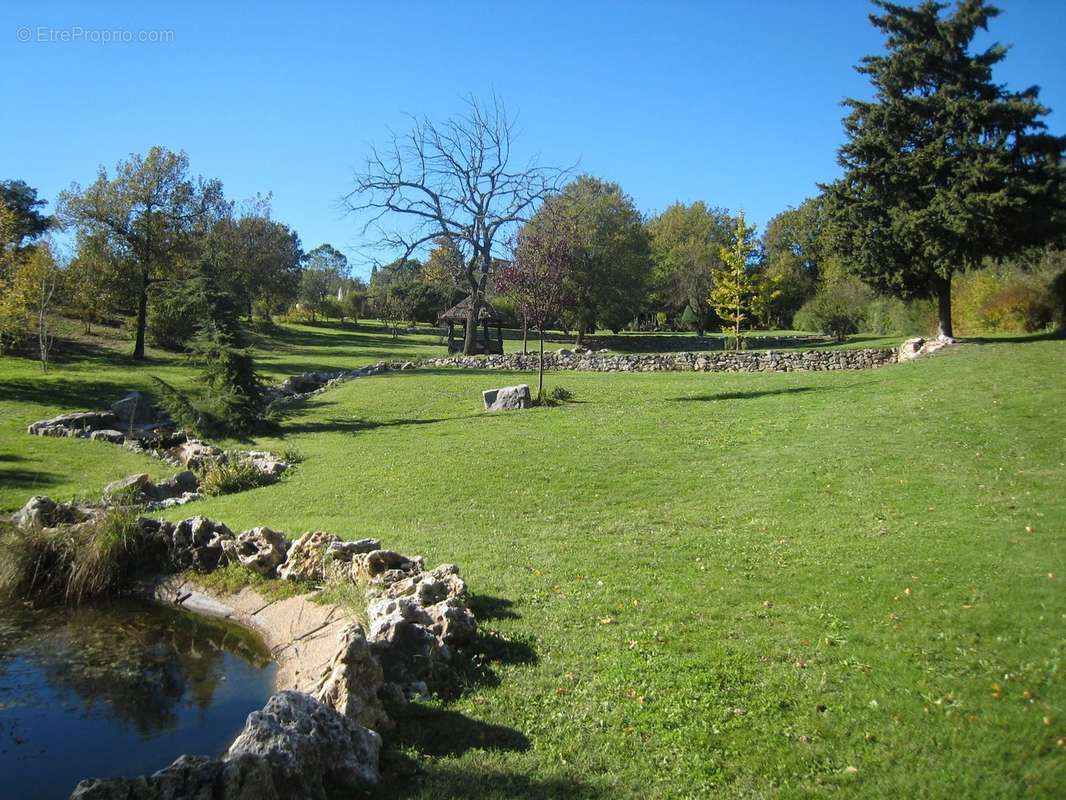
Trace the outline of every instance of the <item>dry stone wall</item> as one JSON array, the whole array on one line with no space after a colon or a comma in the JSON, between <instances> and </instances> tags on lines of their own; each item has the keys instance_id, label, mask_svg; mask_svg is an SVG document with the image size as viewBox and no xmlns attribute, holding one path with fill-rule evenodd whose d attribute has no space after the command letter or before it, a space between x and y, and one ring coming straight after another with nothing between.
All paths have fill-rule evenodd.
<instances>
[{"instance_id":1,"label":"dry stone wall","mask_svg":"<svg viewBox=\"0 0 1066 800\"><path fill-rule=\"evenodd\" d=\"M837 350L731 352L686 352L666 354L616 354L600 352L580 353L566 349L545 353L545 369L602 372L643 372L676 371L731 372L743 373L842 370L874 368L897 363L900 354L896 348L866 348L862 349ZM450 356L423 361L420 366L436 368L444 367L520 371L535 370L538 366L538 355L507 354L483 356Z\"/></svg>"}]
</instances>

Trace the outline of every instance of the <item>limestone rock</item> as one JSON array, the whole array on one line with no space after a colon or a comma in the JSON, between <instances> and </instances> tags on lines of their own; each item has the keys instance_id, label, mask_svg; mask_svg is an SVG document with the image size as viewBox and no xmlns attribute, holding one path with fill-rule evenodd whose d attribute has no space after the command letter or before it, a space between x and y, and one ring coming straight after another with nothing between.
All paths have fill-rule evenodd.
<instances>
[{"instance_id":1,"label":"limestone rock","mask_svg":"<svg viewBox=\"0 0 1066 800\"><path fill-rule=\"evenodd\" d=\"M321 581L325 579L327 566L330 562L329 553L330 545L339 540L335 534L318 531L306 533L294 541L288 550L286 561L278 570L278 577L288 580Z\"/></svg>"},{"instance_id":2,"label":"limestone rock","mask_svg":"<svg viewBox=\"0 0 1066 800\"><path fill-rule=\"evenodd\" d=\"M34 435L53 436L62 436L89 435L91 431L106 429L114 429L117 422L116 416L109 412L78 412L56 416L50 419L35 422L28 426L27 432Z\"/></svg>"},{"instance_id":3,"label":"limestone rock","mask_svg":"<svg viewBox=\"0 0 1066 800\"><path fill-rule=\"evenodd\" d=\"M222 449L194 439L190 439L177 446L173 451L173 455L181 465L191 469L200 470L216 462L225 461L226 457L225 453Z\"/></svg>"},{"instance_id":4,"label":"limestone rock","mask_svg":"<svg viewBox=\"0 0 1066 800\"><path fill-rule=\"evenodd\" d=\"M250 463L260 475L266 478L276 480L290 467L289 463L272 453L265 451L244 451L237 456L242 463Z\"/></svg>"},{"instance_id":5,"label":"limestone rock","mask_svg":"<svg viewBox=\"0 0 1066 800\"><path fill-rule=\"evenodd\" d=\"M364 578L377 579L379 583L390 583L421 572L424 568L421 557L410 558L394 551L386 550L374 550L368 553L358 554L351 559L351 577L354 582Z\"/></svg>"},{"instance_id":6,"label":"limestone rock","mask_svg":"<svg viewBox=\"0 0 1066 800\"><path fill-rule=\"evenodd\" d=\"M95 515L92 509L67 502L59 503L46 496L32 496L20 510L13 515L13 523L19 528L50 528L58 526L82 523L93 519Z\"/></svg>"},{"instance_id":7,"label":"limestone rock","mask_svg":"<svg viewBox=\"0 0 1066 800\"><path fill-rule=\"evenodd\" d=\"M175 524L172 541L172 557L178 569L192 568L202 572L210 572L222 563L225 555L223 543L234 538L232 533L225 525L202 516L196 516Z\"/></svg>"},{"instance_id":8,"label":"limestone rock","mask_svg":"<svg viewBox=\"0 0 1066 800\"><path fill-rule=\"evenodd\" d=\"M483 398L484 406L487 411L512 410L530 408L532 404L529 386L525 384L491 390L483 391Z\"/></svg>"},{"instance_id":9,"label":"limestone rock","mask_svg":"<svg viewBox=\"0 0 1066 800\"><path fill-rule=\"evenodd\" d=\"M371 603L367 611L370 626L369 633L372 651L383 668L384 677L387 681L403 686L425 681L437 663L448 660L450 653L441 651L441 644L429 629L434 621L417 602L409 598L390 599L386 598Z\"/></svg>"},{"instance_id":10,"label":"limestone rock","mask_svg":"<svg viewBox=\"0 0 1066 800\"><path fill-rule=\"evenodd\" d=\"M337 541L330 544L328 548L329 555L336 561L343 562L351 562L355 556L374 551L380 549L380 541L372 538L364 538L359 540L349 541Z\"/></svg>"},{"instance_id":11,"label":"limestone rock","mask_svg":"<svg viewBox=\"0 0 1066 800\"><path fill-rule=\"evenodd\" d=\"M228 750L226 760L246 753L263 759L269 767L275 788L280 797L307 798L325 800L328 791L338 793L362 790L379 781L380 735L306 694L293 691L282 691L272 696L263 709L250 714L244 729Z\"/></svg>"},{"instance_id":12,"label":"limestone rock","mask_svg":"<svg viewBox=\"0 0 1066 800\"><path fill-rule=\"evenodd\" d=\"M199 485L197 477L192 471L184 470L167 479L160 481L154 485L153 497L160 501L172 498L177 498L187 494L198 492Z\"/></svg>"},{"instance_id":13,"label":"limestone rock","mask_svg":"<svg viewBox=\"0 0 1066 800\"><path fill-rule=\"evenodd\" d=\"M246 754L223 759L184 755L175 760L171 765L147 777L82 780L71 795L71 800L284 800L275 788L270 766L264 759Z\"/></svg>"},{"instance_id":14,"label":"limestone rock","mask_svg":"<svg viewBox=\"0 0 1066 800\"><path fill-rule=\"evenodd\" d=\"M106 485L103 491L103 496L106 501L136 502L145 500L152 496L152 486L149 475L144 473L129 476L112 482Z\"/></svg>"},{"instance_id":15,"label":"limestone rock","mask_svg":"<svg viewBox=\"0 0 1066 800\"><path fill-rule=\"evenodd\" d=\"M233 540L223 542L223 547L229 560L234 561L266 577L274 577L277 569L285 561L289 543L287 538L284 534L265 527L257 527L241 533Z\"/></svg>"},{"instance_id":16,"label":"limestone rock","mask_svg":"<svg viewBox=\"0 0 1066 800\"><path fill-rule=\"evenodd\" d=\"M113 444L122 444L125 440L125 435L118 430L108 429L93 430L89 435L90 440L101 441Z\"/></svg>"},{"instance_id":17,"label":"limestone rock","mask_svg":"<svg viewBox=\"0 0 1066 800\"><path fill-rule=\"evenodd\" d=\"M147 399L139 392L133 391L111 405L111 412L119 423L119 427L123 430L155 421L153 410Z\"/></svg>"},{"instance_id":18,"label":"limestone rock","mask_svg":"<svg viewBox=\"0 0 1066 800\"><path fill-rule=\"evenodd\" d=\"M379 694L383 681L383 670L372 654L363 629L357 622L344 627L338 635L339 649L312 694L316 699L366 727L379 732L391 728L391 723L380 701Z\"/></svg>"},{"instance_id":19,"label":"limestone rock","mask_svg":"<svg viewBox=\"0 0 1066 800\"><path fill-rule=\"evenodd\" d=\"M925 339L921 337L914 337L905 341L899 348L899 361L908 361L918 357L921 353L922 348L925 343Z\"/></svg>"}]
</instances>

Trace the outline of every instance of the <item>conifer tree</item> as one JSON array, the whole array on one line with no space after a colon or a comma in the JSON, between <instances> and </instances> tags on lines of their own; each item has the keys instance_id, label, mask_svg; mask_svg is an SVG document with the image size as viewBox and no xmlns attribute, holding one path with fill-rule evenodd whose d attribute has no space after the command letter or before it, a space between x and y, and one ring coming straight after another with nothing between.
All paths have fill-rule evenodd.
<instances>
[{"instance_id":1,"label":"conifer tree","mask_svg":"<svg viewBox=\"0 0 1066 800\"><path fill-rule=\"evenodd\" d=\"M750 316L752 299L756 291L755 283L749 271L750 261L757 248L754 238L755 226L747 225L742 211L737 217L733 244L720 248L721 265L713 272L714 284L707 301L720 319L729 324L733 332L735 349L739 350L741 345L741 326Z\"/></svg>"},{"instance_id":2,"label":"conifer tree","mask_svg":"<svg viewBox=\"0 0 1066 800\"><path fill-rule=\"evenodd\" d=\"M998 43L978 52L970 51L974 35L1000 12L983 0L962 0L945 16L946 5L928 0L915 7L874 0L882 13L871 15L871 22L886 35L886 54L865 57L857 70L870 78L876 93L871 101L845 100L850 112L843 121L847 138L838 155L845 176L825 188L834 246L869 285L905 299L935 297L939 303L939 335L951 338L951 280L955 272L979 267L985 258L1003 258L1054 235L1056 210L1062 200L1060 161L1066 138L1049 135L1042 120L1049 110L1039 103L1037 86L1015 93L992 81L992 67L1004 59L1007 49Z\"/></svg>"}]
</instances>

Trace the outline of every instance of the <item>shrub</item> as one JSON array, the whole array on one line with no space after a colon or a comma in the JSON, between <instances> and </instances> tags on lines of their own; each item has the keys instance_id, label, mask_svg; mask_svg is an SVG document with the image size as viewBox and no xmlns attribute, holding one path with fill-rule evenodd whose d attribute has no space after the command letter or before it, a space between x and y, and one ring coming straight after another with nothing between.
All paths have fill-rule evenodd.
<instances>
[{"instance_id":1,"label":"shrub","mask_svg":"<svg viewBox=\"0 0 1066 800\"><path fill-rule=\"evenodd\" d=\"M328 321L330 319L340 319L343 315L340 303L335 298L325 298L319 305L319 310L323 318Z\"/></svg>"},{"instance_id":2,"label":"shrub","mask_svg":"<svg viewBox=\"0 0 1066 800\"><path fill-rule=\"evenodd\" d=\"M915 335L928 336L935 335L937 328L937 313L935 303L931 300L904 301L895 297L877 296L870 301L866 309L866 331L884 336L890 335L911 336Z\"/></svg>"},{"instance_id":3,"label":"shrub","mask_svg":"<svg viewBox=\"0 0 1066 800\"><path fill-rule=\"evenodd\" d=\"M200 477L200 491L210 496L214 496L235 493L258 487L264 483L263 477L253 464L247 461L243 461L231 456L227 460L216 462L205 468Z\"/></svg>"},{"instance_id":4,"label":"shrub","mask_svg":"<svg viewBox=\"0 0 1066 800\"><path fill-rule=\"evenodd\" d=\"M872 291L855 277L844 277L832 283L820 287L815 296L801 307L794 319L794 325L797 329L824 333L831 336L837 341L844 341L846 337L861 330L866 321L867 307L872 297Z\"/></svg>"},{"instance_id":5,"label":"shrub","mask_svg":"<svg viewBox=\"0 0 1066 800\"><path fill-rule=\"evenodd\" d=\"M137 514L128 510L112 510L89 522L53 530L16 528L10 525L0 530L0 598L7 602L28 600L76 605L87 599L120 591L125 587L147 546L140 532Z\"/></svg>"},{"instance_id":6,"label":"shrub","mask_svg":"<svg viewBox=\"0 0 1066 800\"><path fill-rule=\"evenodd\" d=\"M955 326L958 333L968 335L987 333L1025 333L1043 329L1051 325L1055 317L1053 279L1046 275L1027 272L1016 266L1004 266L987 268L958 276L954 281L952 296Z\"/></svg>"},{"instance_id":7,"label":"shrub","mask_svg":"<svg viewBox=\"0 0 1066 800\"><path fill-rule=\"evenodd\" d=\"M558 402L566 402L573 399L573 393L564 387L560 386L554 386L549 395L550 398Z\"/></svg>"}]
</instances>

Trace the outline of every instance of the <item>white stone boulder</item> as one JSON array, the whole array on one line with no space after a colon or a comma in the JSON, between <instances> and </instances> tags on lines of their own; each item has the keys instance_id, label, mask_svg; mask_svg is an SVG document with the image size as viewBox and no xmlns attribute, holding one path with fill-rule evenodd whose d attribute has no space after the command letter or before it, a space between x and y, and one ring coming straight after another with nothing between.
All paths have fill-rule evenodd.
<instances>
[{"instance_id":1,"label":"white stone boulder","mask_svg":"<svg viewBox=\"0 0 1066 800\"><path fill-rule=\"evenodd\" d=\"M328 797L362 791L379 781L380 735L305 693L287 690L275 694L260 711L250 714L243 730L224 756L228 760L244 754L263 759L269 767L275 789L280 797L305 798L324 800Z\"/></svg>"},{"instance_id":2,"label":"white stone boulder","mask_svg":"<svg viewBox=\"0 0 1066 800\"><path fill-rule=\"evenodd\" d=\"M483 391L483 403L486 411L512 410L530 408L532 404L530 389L527 384L513 386Z\"/></svg>"}]
</instances>

